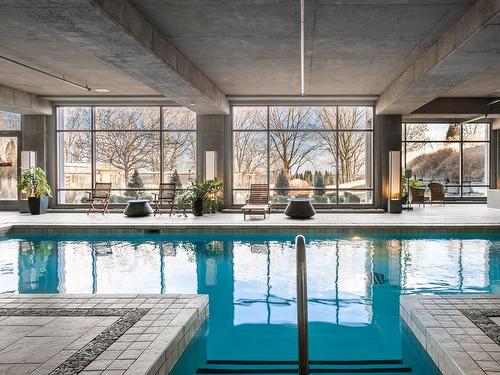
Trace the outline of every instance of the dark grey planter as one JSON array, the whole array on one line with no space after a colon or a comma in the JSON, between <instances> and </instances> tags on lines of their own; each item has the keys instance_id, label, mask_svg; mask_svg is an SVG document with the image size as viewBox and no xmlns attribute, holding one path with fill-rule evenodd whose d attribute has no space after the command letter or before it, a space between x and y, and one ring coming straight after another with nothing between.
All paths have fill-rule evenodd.
<instances>
[{"instance_id":1,"label":"dark grey planter","mask_svg":"<svg viewBox=\"0 0 500 375\"><path fill-rule=\"evenodd\" d=\"M41 197L29 197L28 200L29 210L32 215L35 215L46 214L48 206L49 201L49 197L47 196L43 196Z\"/></svg>"},{"instance_id":2,"label":"dark grey planter","mask_svg":"<svg viewBox=\"0 0 500 375\"><path fill-rule=\"evenodd\" d=\"M196 216L203 216L203 200L201 199L199 199L194 201L192 207L193 215Z\"/></svg>"},{"instance_id":3,"label":"dark grey planter","mask_svg":"<svg viewBox=\"0 0 500 375\"><path fill-rule=\"evenodd\" d=\"M308 219L313 217L316 213L311 203L311 200L307 198L291 198L284 212L285 215L293 219Z\"/></svg>"}]
</instances>

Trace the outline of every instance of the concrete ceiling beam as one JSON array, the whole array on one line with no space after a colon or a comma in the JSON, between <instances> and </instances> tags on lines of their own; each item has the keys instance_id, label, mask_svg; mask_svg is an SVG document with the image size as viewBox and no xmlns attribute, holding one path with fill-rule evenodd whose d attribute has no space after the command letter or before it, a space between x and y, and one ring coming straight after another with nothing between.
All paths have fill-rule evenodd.
<instances>
[{"instance_id":1,"label":"concrete ceiling beam","mask_svg":"<svg viewBox=\"0 0 500 375\"><path fill-rule=\"evenodd\" d=\"M89 51L97 58L115 69L132 77L179 104L190 108L199 114L228 114L229 106L225 94L152 25L126 0L41 0L36 2L19 2L17 6L27 6L23 14L28 14L37 22L41 22L63 39L71 41L79 47Z\"/></svg>"},{"instance_id":2,"label":"concrete ceiling beam","mask_svg":"<svg viewBox=\"0 0 500 375\"><path fill-rule=\"evenodd\" d=\"M50 101L43 99L36 95L12 88L0 85L0 110L4 111L17 113L26 115L30 114L47 115L52 115L52 105Z\"/></svg>"},{"instance_id":3,"label":"concrete ceiling beam","mask_svg":"<svg viewBox=\"0 0 500 375\"><path fill-rule=\"evenodd\" d=\"M493 46L500 44L499 22L500 12L500 0L478 0L465 15L460 18L451 29L444 34L439 40L425 51L408 69L386 88L377 102L376 109L376 114L409 114L438 97L444 96L454 88L485 72L491 66L496 69L500 67L498 61L487 61L487 52Z\"/></svg>"}]
</instances>

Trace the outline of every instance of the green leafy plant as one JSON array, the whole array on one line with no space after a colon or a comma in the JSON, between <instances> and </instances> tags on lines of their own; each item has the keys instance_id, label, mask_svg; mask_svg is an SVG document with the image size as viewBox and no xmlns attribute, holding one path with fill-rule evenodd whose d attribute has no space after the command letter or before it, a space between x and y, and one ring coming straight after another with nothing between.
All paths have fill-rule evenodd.
<instances>
[{"instance_id":1,"label":"green leafy plant","mask_svg":"<svg viewBox=\"0 0 500 375\"><path fill-rule=\"evenodd\" d=\"M179 199L179 207L186 209L190 205L194 208L197 204L203 207L203 213L215 212L218 208L217 203L220 202L220 195L222 192L223 183L216 178L211 180L203 181L191 178L189 180L191 184L191 188L184 193Z\"/></svg>"},{"instance_id":2,"label":"green leafy plant","mask_svg":"<svg viewBox=\"0 0 500 375\"><path fill-rule=\"evenodd\" d=\"M29 197L34 197L39 198L43 196L52 196L52 191L47 181L45 173L43 169L38 167L34 167L28 169L23 172L17 186L18 186L18 189L27 193Z\"/></svg>"}]
</instances>

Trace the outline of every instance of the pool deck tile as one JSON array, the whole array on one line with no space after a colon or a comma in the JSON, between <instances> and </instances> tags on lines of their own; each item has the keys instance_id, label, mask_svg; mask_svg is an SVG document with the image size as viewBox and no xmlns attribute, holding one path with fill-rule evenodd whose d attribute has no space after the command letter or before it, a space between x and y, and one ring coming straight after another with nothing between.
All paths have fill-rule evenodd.
<instances>
[{"instance_id":1,"label":"pool deck tile","mask_svg":"<svg viewBox=\"0 0 500 375\"><path fill-rule=\"evenodd\" d=\"M243 231L249 233L276 232L293 234L299 231L305 233L355 232L362 228L369 231L395 233L441 231L459 232L466 228L477 232L500 231L500 209L487 208L486 204L449 204L445 206L439 205L420 207L416 206L413 211L405 211L401 214L393 214L378 212L365 213L339 210L328 213L318 213L312 220L295 220L287 218L283 213L277 212L263 220L256 216L244 221L242 213L219 213L200 217L176 215L171 217L164 215L139 218L129 218L120 213L100 214L87 215L83 212L72 212L52 211L45 215L34 216L15 212L0 212L0 235L19 232L26 233L34 232L57 233L61 232L134 233L140 232L147 233L154 232L177 233L195 232L202 233L237 233Z\"/></svg>"},{"instance_id":2,"label":"pool deck tile","mask_svg":"<svg viewBox=\"0 0 500 375\"><path fill-rule=\"evenodd\" d=\"M203 295L144 295L140 294L120 295L33 295L8 295L0 297L0 336L10 340L0 340L5 344L0 345L0 374L64 374L68 373L93 374L160 375L168 373L208 316L208 297ZM14 338L11 334L13 330L19 334ZM44 351L36 351L35 347L43 347ZM134 307L123 307L129 304Z\"/></svg>"},{"instance_id":3,"label":"pool deck tile","mask_svg":"<svg viewBox=\"0 0 500 375\"><path fill-rule=\"evenodd\" d=\"M495 322L496 316L500 316L500 295L409 295L401 296L400 303L400 316L441 371L443 375L453 375L460 374L475 375L494 374L500 371L500 326Z\"/></svg>"}]
</instances>

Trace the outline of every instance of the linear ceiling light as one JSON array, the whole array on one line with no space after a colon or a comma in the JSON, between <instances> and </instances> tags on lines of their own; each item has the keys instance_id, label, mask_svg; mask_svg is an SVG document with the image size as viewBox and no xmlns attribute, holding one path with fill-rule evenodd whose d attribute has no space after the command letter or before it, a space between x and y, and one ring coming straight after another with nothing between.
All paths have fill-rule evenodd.
<instances>
[{"instance_id":1,"label":"linear ceiling light","mask_svg":"<svg viewBox=\"0 0 500 375\"><path fill-rule=\"evenodd\" d=\"M304 73L304 67L305 63L304 58L305 58L304 53L304 0L300 0L301 12L301 19L300 26L301 30L300 41L301 63L301 95L305 95L305 85L304 80L305 82Z\"/></svg>"},{"instance_id":2,"label":"linear ceiling light","mask_svg":"<svg viewBox=\"0 0 500 375\"><path fill-rule=\"evenodd\" d=\"M495 104L500 103L500 99L496 99L489 103L487 103L486 110L485 114L472 119L466 121L461 124L463 124L474 123L472 122L478 121L482 119L487 119L488 117L489 111L489 107Z\"/></svg>"},{"instance_id":3,"label":"linear ceiling light","mask_svg":"<svg viewBox=\"0 0 500 375\"><path fill-rule=\"evenodd\" d=\"M90 89L86 84L85 86L64 78L64 76L61 77L51 73L43 71L39 69L20 62L14 60L0 55L0 59L2 59L8 62L34 71L45 75L60 81L71 86L87 91L91 91L91 87Z\"/></svg>"}]
</instances>

